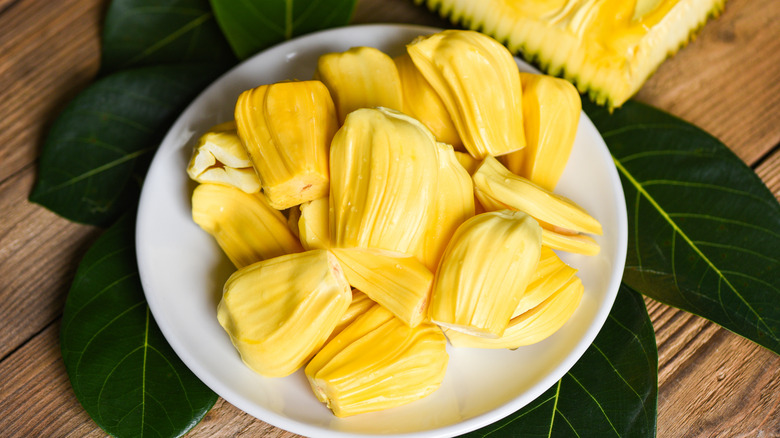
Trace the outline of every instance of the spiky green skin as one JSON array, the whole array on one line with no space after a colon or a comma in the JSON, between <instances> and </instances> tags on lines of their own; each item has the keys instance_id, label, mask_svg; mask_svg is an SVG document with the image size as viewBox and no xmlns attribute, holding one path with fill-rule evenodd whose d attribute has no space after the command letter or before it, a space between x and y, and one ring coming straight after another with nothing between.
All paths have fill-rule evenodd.
<instances>
[{"instance_id":1,"label":"spiky green skin","mask_svg":"<svg viewBox=\"0 0 780 438\"><path fill-rule=\"evenodd\" d=\"M422 4L455 24L490 35L528 62L537 66L547 74L562 77L575 84L580 92L587 94L592 101L611 109L620 106L638 91L641 86L656 70L664 60L673 55L690 41L709 19L722 13L725 0L680 0L663 20L648 31L648 37L637 46L637 51L642 55L630 60L612 56L607 64L620 60L621 64L614 68L605 68L594 54L583 53L574 35L544 28L545 23L535 21L506 8L503 0L414 0L418 4Z\"/></svg>"}]
</instances>

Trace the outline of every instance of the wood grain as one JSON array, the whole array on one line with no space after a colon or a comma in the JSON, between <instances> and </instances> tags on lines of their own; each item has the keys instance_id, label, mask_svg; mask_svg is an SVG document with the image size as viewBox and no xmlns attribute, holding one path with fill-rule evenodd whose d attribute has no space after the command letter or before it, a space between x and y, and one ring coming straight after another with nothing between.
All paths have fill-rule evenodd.
<instances>
[{"instance_id":1,"label":"wood grain","mask_svg":"<svg viewBox=\"0 0 780 438\"><path fill-rule=\"evenodd\" d=\"M100 22L107 2L100 0L0 0L0 119L0 301L0 431L0 435L15 437L44 436L105 437L78 403L69 384L59 350L59 320L64 299L81 256L101 231L71 223L25 200L36 178L35 163L48 127L68 101L91 82L98 69ZM704 27L697 39L664 63L636 97L689 121L718 137L755 169L775 196L780 198L780 27L780 4L775 0L729 0L724 14ZM697 316L646 299L659 346L659 437L780 437L780 357ZM296 436L259 421L221 400L188 435L196 437L253 436L290 438ZM446 27L450 24L406 0L360 0L354 16L354 23L397 22Z\"/></svg>"}]
</instances>

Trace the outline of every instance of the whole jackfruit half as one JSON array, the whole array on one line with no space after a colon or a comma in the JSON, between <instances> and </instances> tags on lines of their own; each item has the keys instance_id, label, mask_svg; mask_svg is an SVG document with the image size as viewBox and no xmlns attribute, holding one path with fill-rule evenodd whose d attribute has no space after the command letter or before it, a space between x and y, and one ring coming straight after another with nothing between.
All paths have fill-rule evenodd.
<instances>
[{"instance_id":1,"label":"whole jackfruit half","mask_svg":"<svg viewBox=\"0 0 780 438\"><path fill-rule=\"evenodd\" d=\"M592 100L610 108L619 107L634 94L665 59L687 43L695 32L712 16L718 15L723 9L725 0L450 0L414 0L454 22L475 30L479 30L505 43L512 52L518 53L530 62L536 62L548 74L563 77L576 84L581 93L587 92Z\"/></svg>"}]
</instances>

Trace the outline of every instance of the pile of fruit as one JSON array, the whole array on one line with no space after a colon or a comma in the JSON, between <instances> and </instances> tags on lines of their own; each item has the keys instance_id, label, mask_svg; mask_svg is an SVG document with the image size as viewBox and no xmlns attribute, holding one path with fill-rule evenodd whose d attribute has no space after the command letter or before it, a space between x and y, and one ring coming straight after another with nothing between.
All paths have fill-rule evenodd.
<instances>
[{"instance_id":1,"label":"pile of fruit","mask_svg":"<svg viewBox=\"0 0 780 438\"><path fill-rule=\"evenodd\" d=\"M341 417L393 407L422 398L439 388L449 362L445 346L513 349L542 340L558 330L576 310L584 290L575 269L563 263L554 250L596 255L600 247L590 235L602 233L600 223L575 203L553 192L571 151L581 111L580 95L570 83L553 77L518 72L515 60L504 46L479 32L449 30L412 40L405 54L395 58L368 46L320 56L314 79L264 84L240 94L235 107L235 120L216 126L200 137L187 171L199 184L192 193L192 219L213 237L238 270L226 282L216 314L246 365L263 376L282 377L303 367L315 395Z\"/></svg>"}]
</instances>

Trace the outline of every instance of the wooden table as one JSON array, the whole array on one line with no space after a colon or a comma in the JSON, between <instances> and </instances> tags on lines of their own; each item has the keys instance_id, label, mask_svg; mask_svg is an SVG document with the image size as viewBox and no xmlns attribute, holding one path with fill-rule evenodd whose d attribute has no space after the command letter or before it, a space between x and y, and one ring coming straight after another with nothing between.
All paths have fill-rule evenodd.
<instances>
[{"instance_id":1,"label":"wooden table","mask_svg":"<svg viewBox=\"0 0 780 438\"><path fill-rule=\"evenodd\" d=\"M98 69L100 25L107 2L99 0L0 0L0 218L0 398L0 435L20 437L43 436L105 436L83 410L73 394L60 354L58 338L63 304L79 260L101 231L95 228L73 224L26 200L36 177L36 161L48 127L69 100L92 81ZM756 171L777 197L780 191L780 0L730 0L722 16L708 24L693 43L665 63L643 88L637 98L694 123L719 138ZM780 357L700 318L647 299L647 304L656 331L659 353L658 437L759 437L780 436ZM205 419L190 432L189 436L293 436L244 414L221 399ZM361 0L355 15L354 22L401 22L448 26L443 20L405 0Z\"/></svg>"}]
</instances>

